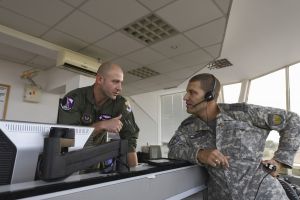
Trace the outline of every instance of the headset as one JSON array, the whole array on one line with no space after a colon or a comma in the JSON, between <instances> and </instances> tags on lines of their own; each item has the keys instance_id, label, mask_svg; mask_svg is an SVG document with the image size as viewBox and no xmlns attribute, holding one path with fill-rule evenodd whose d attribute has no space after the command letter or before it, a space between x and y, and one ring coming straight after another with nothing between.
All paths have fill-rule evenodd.
<instances>
[{"instance_id":1,"label":"headset","mask_svg":"<svg viewBox=\"0 0 300 200\"><path fill-rule=\"evenodd\" d=\"M215 94L216 80L214 76L212 75L211 75L213 80L213 84L211 85L213 85L210 91L206 92L206 94L204 96L204 100L208 102L213 100L215 98Z\"/></svg>"},{"instance_id":2,"label":"headset","mask_svg":"<svg viewBox=\"0 0 300 200\"><path fill-rule=\"evenodd\" d=\"M209 89L209 91L205 93L203 100L199 102L192 106L195 107L204 102L204 101L208 102L213 100L215 97L215 92L216 82L216 78L212 75L211 75L213 79L213 84L211 85L213 85L211 89L210 91Z\"/></svg>"}]
</instances>

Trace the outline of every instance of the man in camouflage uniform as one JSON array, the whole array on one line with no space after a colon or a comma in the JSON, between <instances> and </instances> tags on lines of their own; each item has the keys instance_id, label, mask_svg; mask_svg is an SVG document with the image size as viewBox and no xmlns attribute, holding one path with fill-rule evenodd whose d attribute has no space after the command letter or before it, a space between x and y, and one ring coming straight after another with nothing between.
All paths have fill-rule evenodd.
<instances>
[{"instance_id":1,"label":"man in camouflage uniform","mask_svg":"<svg viewBox=\"0 0 300 200\"><path fill-rule=\"evenodd\" d=\"M208 187L208 198L212 200L225 200L229 199L240 200L248 199L252 200L257 199L283 200L288 198L278 180L274 177L282 167L291 168L293 164L294 155L298 149L300 140L300 123L299 116L294 113L279 109L252 105L244 103L230 104L217 104L216 100L219 94L220 88L220 83L212 74L199 74L190 79L184 98L186 102L187 112L193 114L182 122L175 134L169 142L169 158L182 159L204 166L207 170L209 174ZM267 136L271 130L275 130L279 132L280 136L280 140L278 149L271 160L262 160L264 148ZM269 163L276 166L276 171L271 172L265 169L264 164Z\"/></svg>"},{"instance_id":2,"label":"man in camouflage uniform","mask_svg":"<svg viewBox=\"0 0 300 200\"><path fill-rule=\"evenodd\" d=\"M100 144L106 141L106 133L108 132L119 133L120 139L128 139L128 150L129 152L127 156L129 166L136 166L138 162L135 148L136 148L139 129L135 122L133 113L128 102L124 97L120 96L120 93L122 89L123 76L123 72L119 65L107 62L102 64L98 69L94 85L76 89L65 95L59 106L58 119L58 123L72 125L91 126L95 128L93 133L89 140L87 145L95 145Z\"/></svg>"}]
</instances>

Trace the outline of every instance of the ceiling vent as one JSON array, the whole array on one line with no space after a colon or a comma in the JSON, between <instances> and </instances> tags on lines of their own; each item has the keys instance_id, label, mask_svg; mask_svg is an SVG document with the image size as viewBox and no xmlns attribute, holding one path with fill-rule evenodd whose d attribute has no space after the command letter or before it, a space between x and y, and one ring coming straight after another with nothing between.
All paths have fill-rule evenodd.
<instances>
[{"instance_id":1,"label":"ceiling vent","mask_svg":"<svg viewBox=\"0 0 300 200\"><path fill-rule=\"evenodd\" d=\"M147 45L149 45L155 43L155 42L163 40L172 36L178 33L178 31L176 30L159 17L153 14L151 14L123 28L123 31L126 33Z\"/></svg>"},{"instance_id":2,"label":"ceiling vent","mask_svg":"<svg viewBox=\"0 0 300 200\"><path fill-rule=\"evenodd\" d=\"M158 75L160 74L160 73L150 69L146 67L143 67L139 68L128 71L126 72L132 75L136 76L143 79Z\"/></svg>"},{"instance_id":3,"label":"ceiling vent","mask_svg":"<svg viewBox=\"0 0 300 200\"><path fill-rule=\"evenodd\" d=\"M210 70L223 68L226 67L232 66L232 64L229 60L225 59L218 59L220 60L216 60L211 62L207 64L207 66Z\"/></svg>"},{"instance_id":4,"label":"ceiling vent","mask_svg":"<svg viewBox=\"0 0 300 200\"><path fill-rule=\"evenodd\" d=\"M56 66L70 71L88 76L92 76L92 77L96 76L97 71L100 65L100 64L97 59L96 59L73 52L67 51L62 51L58 53L57 62Z\"/></svg>"}]
</instances>

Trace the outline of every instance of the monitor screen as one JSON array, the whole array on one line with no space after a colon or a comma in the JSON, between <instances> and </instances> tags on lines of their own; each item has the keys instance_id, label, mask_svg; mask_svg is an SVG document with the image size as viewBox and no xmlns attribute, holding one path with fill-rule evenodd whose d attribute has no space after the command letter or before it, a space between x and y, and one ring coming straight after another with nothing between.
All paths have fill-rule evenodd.
<instances>
[{"instance_id":1,"label":"monitor screen","mask_svg":"<svg viewBox=\"0 0 300 200\"><path fill-rule=\"evenodd\" d=\"M82 148L95 128L90 127L74 126L53 124L39 123L28 122L12 121L4 121L0 120L0 185L32 181L35 179L35 175L39 157L43 150L44 138L48 136L51 127L71 128L75 129L75 146L68 149L71 151Z\"/></svg>"}]
</instances>

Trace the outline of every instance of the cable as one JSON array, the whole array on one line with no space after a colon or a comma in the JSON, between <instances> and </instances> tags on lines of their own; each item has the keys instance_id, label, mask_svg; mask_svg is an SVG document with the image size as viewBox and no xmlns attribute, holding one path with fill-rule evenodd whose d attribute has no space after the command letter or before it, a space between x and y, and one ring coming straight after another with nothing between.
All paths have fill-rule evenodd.
<instances>
[{"instance_id":1,"label":"cable","mask_svg":"<svg viewBox=\"0 0 300 200\"><path fill-rule=\"evenodd\" d=\"M275 171L276 171L276 166L271 164L267 163L268 164L263 166L268 170L268 173L264 176L260 182L254 198L254 200L256 199L258 192L263 181L268 175Z\"/></svg>"}]
</instances>

